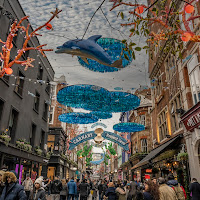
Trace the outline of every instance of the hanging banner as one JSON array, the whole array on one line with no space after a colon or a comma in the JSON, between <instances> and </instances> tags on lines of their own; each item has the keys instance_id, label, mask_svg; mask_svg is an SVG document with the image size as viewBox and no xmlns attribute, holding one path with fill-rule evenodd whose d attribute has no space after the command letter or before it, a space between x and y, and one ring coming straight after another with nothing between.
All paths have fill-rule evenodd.
<instances>
[{"instance_id":1,"label":"hanging banner","mask_svg":"<svg viewBox=\"0 0 200 200\"><path fill-rule=\"evenodd\" d=\"M107 140L109 140L117 144L122 147L125 151L129 151L129 145L128 141L124 138L114 133L106 131L105 130L102 134L102 137ZM95 138L98 135L93 131L89 131L91 132L86 132L82 134L79 135L71 140L70 139L69 150L72 150L77 146L82 143Z\"/></svg>"},{"instance_id":2,"label":"hanging banner","mask_svg":"<svg viewBox=\"0 0 200 200\"><path fill-rule=\"evenodd\" d=\"M89 131L91 132L86 132L82 134L79 135L71 140L70 141L69 150L72 150L73 149L80 144L89 140L94 139L97 135L93 132L95 131Z\"/></svg>"},{"instance_id":3,"label":"hanging banner","mask_svg":"<svg viewBox=\"0 0 200 200\"><path fill-rule=\"evenodd\" d=\"M120 146L126 151L129 151L129 145L128 141L124 138L114 133L106 131L104 131L102 135L102 137L104 137L106 139L118 144Z\"/></svg>"}]
</instances>

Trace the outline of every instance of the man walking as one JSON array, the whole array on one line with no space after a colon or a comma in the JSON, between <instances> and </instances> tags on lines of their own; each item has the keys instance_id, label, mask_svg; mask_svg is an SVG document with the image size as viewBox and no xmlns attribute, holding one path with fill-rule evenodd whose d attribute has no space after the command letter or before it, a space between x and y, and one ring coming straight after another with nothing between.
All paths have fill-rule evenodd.
<instances>
[{"instance_id":1,"label":"man walking","mask_svg":"<svg viewBox=\"0 0 200 200\"><path fill-rule=\"evenodd\" d=\"M80 179L76 179L77 192L76 196L76 200L79 200L80 188L79 189L80 184L79 180L80 182Z\"/></svg>"},{"instance_id":2,"label":"man walking","mask_svg":"<svg viewBox=\"0 0 200 200\"><path fill-rule=\"evenodd\" d=\"M23 182L22 184L24 187L25 193L26 191L27 200L30 198L30 195L33 191L33 183L31 179L29 174L26 174L26 178Z\"/></svg>"},{"instance_id":3,"label":"man walking","mask_svg":"<svg viewBox=\"0 0 200 200\"><path fill-rule=\"evenodd\" d=\"M71 200L72 197L72 200L75 200L75 195L77 195L77 187L75 182L74 181L74 177L72 177L70 181L69 181L67 185L68 185L68 200Z\"/></svg>"},{"instance_id":4,"label":"man walking","mask_svg":"<svg viewBox=\"0 0 200 200\"><path fill-rule=\"evenodd\" d=\"M50 192L51 200L59 200L60 198L60 192L62 189L62 184L60 180L59 181L59 176L55 176L55 178L53 182L51 182L49 190L50 190Z\"/></svg>"},{"instance_id":5,"label":"man walking","mask_svg":"<svg viewBox=\"0 0 200 200\"><path fill-rule=\"evenodd\" d=\"M198 200L200 197L200 184L198 183L196 178L194 178L193 177L192 182L189 189L190 189L191 194L192 198L192 200Z\"/></svg>"},{"instance_id":6,"label":"man walking","mask_svg":"<svg viewBox=\"0 0 200 200\"><path fill-rule=\"evenodd\" d=\"M99 200L103 200L103 182L102 179L99 185L98 184L99 196Z\"/></svg>"}]
</instances>

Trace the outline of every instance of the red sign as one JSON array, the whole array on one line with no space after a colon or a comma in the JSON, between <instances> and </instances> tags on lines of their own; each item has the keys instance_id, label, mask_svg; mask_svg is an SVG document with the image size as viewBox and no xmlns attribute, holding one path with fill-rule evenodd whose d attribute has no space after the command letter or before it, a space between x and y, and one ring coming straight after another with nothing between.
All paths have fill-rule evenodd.
<instances>
[{"instance_id":1,"label":"red sign","mask_svg":"<svg viewBox=\"0 0 200 200\"><path fill-rule=\"evenodd\" d=\"M182 116L181 115L181 120L184 124L186 129L189 131L193 131L195 127L196 128L200 126L200 102L199 102L189 110Z\"/></svg>"},{"instance_id":2,"label":"red sign","mask_svg":"<svg viewBox=\"0 0 200 200\"><path fill-rule=\"evenodd\" d=\"M145 175L145 179L150 179L150 175Z\"/></svg>"}]
</instances>

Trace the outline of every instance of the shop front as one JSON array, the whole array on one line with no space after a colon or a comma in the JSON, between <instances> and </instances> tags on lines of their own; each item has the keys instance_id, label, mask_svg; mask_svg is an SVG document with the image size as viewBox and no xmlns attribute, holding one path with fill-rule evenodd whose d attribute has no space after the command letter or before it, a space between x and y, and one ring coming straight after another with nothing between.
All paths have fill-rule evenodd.
<instances>
[{"instance_id":1,"label":"shop front","mask_svg":"<svg viewBox=\"0 0 200 200\"><path fill-rule=\"evenodd\" d=\"M179 135L173 137L175 138L171 138L163 144L154 149L144 158L138 163L132 167L132 173L134 177L134 179L138 181L142 181L154 178L162 177L167 178L168 174L173 173L176 179L177 178L178 180L178 176L180 176L184 174L188 174L187 170L188 168L187 159L183 160L179 160L179 154L180 156L181 152L185 152L185 148L183 136L181 134Z\"/></svg>"},{"instance_id":2,"label":"shop front","mask_svg":"<svg viewBox=\"0 0 200 200\"><path fill-rule=\"evenodd\" d=\"M191 178L197 178L198 181L200 181L200 102L198 102L198 103L185 113L181 116L181 120L183 123L185 127L184 135L186 142L187 150L189 161L189 165Z\"/></svg>"},{"instance_id":3,"label":"shop front","mask_svg":"<svg viewBox=\"0 0 200 200\"><path fill-rule=\"evenodd\" d=\"M44 171L48 161L47 159L41 156L39 156L34 153L21 150L10 144L10 145L5 148L5 145L2 143L0 143L0 150L1 148L0 155L0 169L4 168L9 171L13 170L17 173L20 184L25 178L28 173L33 181L40 176L45 176Z\"/></svg>"}]
</instances>

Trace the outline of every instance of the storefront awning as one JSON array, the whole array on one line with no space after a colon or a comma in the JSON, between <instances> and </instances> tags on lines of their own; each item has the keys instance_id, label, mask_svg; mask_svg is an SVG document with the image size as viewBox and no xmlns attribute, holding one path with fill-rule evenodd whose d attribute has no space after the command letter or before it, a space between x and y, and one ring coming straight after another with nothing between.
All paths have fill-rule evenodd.
<instances>
[{"instance_id":1,"label":"storefront awning","mask_svg":"<svg viewBox=\"0 0 200 200\"><path fill-rule=\"evenodd\" d=\"M168 141L162 145L158 147L157 148L152 150L148 155L135 165L130 169L135 169L147 164L149 164L149 161L153 159L160 154L171 144L181 136L182 135L179 135L175 137Z\"/></svg>"}]
</instances>

